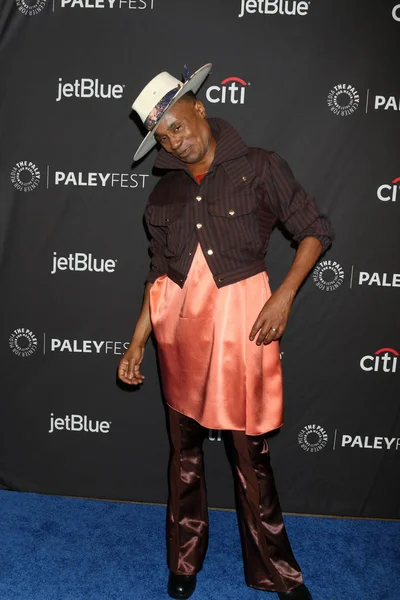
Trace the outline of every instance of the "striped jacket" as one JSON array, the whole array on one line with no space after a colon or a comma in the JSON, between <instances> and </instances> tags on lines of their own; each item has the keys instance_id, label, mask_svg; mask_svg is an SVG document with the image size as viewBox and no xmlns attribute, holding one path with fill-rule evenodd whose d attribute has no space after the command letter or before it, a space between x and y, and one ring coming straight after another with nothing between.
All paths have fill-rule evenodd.
<instances>
[{"instance_id":1,"label":"striped jacket","mask_svg":"<svg viewBox=\"0 0 400 600\"><path fill-rule=\"evenodd\" d=\"M230 124L221 119L208 119L217 143L214 161L199 185L182 162L161 148L154 166L167 171L151 192L145 211L145 220L150 237L151 265L147 280L152 283L160 276L166 274L182 288L199 242L217 286L222 287L254 275L266 269L264 259L272 231L277 222L281 222L297 243L309 236L318 238L324 250L329 246L333 237L329 220L319 212L313 199L296 180L288 164L276 153L258 148L249 148Z\"/></svg>"}]
</instances>

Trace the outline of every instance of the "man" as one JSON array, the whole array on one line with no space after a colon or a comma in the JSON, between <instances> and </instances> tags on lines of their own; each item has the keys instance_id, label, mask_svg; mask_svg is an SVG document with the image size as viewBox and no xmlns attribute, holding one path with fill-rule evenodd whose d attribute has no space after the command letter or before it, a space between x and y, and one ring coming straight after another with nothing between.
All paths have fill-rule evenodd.
<instances>
[{"instance_id":1,"label":"man","mask_svg":"<svg viewBox=\"0 0 400 600\"><path fill-rule=\"evenodd\" d=\"M266 433L282 425L282 390L278 340L284 332L293 300L299 287L332 237L328 219L319 214L314 202L298 183L284 160L274 153L257 148L248 148L237 132L223 119L207 119L204 106L194 95L212 68L209 63L187 78L184 84L165 72L158 75L145 87L133 105L149 132L136 153L135 159L141 158L158 140L162 147L154 165L166 171L149 198L145 213L150 239L152 262L145 289L143 305L129 348L120 361L119 376L123 382L133 385L142 384L144 377L140 370L146 342L152 330L156 336L164 392L168 406L172 445L167 525L167 549L169 571L168 593L173 598L189 598L195 589L197 573L201 570L207 547L208 525L206 491L204 479L202 445L206 429L229 430L233 438L238 489L238 512L247 584L260 590L277 592L280 599L311 600L287 538L270 463ZM295 259L281 286L271 295L265 270L264 257L272 230L277 221L282 222L298 243Z\"/></svg>"}]
</instances>

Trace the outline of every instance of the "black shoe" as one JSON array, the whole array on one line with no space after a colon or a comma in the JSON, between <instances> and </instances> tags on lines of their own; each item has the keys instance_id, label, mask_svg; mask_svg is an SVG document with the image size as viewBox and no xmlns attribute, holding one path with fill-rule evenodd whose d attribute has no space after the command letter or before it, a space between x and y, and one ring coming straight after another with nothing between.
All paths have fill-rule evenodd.
<instances>
[{"instance_id":1,"label":"black shoe","mask_svg":"<svg viewBox=\"0 0 400 600\"><path fill-rule=\"evenodd\" d=\"M294 600L312 600L312 597L307 587L306 587L304 583L299 586L288 592L278 592L278 596L280 600L285 600L285 599L289 600L293 599Z\"/></svg>"},{"instance_id":2,"label":"black shoe","mask_svg":"<svg viewBox=\"0 0 400 600\"><path fill-rule=\"evenodd\" d=\"M181 575L170 572L168 583L168 595L172 598L179 600L184 600L189 598L193 593L195 589L196 585L196 575Z\"/></svg>"}]
</instances>

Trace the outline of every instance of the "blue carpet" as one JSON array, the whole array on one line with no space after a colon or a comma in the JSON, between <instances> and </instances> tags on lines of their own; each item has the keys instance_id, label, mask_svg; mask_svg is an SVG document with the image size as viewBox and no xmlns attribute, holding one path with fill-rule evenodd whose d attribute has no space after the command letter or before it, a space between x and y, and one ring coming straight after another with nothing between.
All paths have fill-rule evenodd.
<instances>
[{"instance_id":1,"label":"blue carpet","mask_svg":"<svg viewBox=\"0 0 400 600\"><path fill-rule=\"evenodd\" d=\"M0 491L1 528L0 533L0 600L160 600L168 598L166 591L167 569L165 565L164 524L165 507L66 498L23 493ZM294 550L314 600L400 600L400 522L356 520L286 516L285 520ZM235 513L212 510L210 516L210 545L203 571L199 574L197 588L192 600L275 600L278 595L249 589L244 583L239 538Z\"/></svg>"}]
</instances>

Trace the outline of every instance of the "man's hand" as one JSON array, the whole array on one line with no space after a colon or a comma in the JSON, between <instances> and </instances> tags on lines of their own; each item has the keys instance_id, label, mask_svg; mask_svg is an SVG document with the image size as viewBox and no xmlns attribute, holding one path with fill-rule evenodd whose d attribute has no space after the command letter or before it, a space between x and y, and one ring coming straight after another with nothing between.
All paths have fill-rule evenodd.
<instances>
[{"instance_id":1,"label":"man's hand","mask_svg":"<svg viewBox=\"0 0 400 600\"><path fill-rule=\"evenodd\" d=\"M252 342L259 331L256 343L257 345L268 344L275 340L279 339L282 335L286 327L294 295L290 294L283 290L278 289L270 297L259 314L253 326L249 337Z\"/></svg>"},{"instance_id":2,"label":"man's hand","mask_svg":"<svg viewBox=\"0 0 400 600\"><path fill-rule=\"evenodd\" d=\"M152 329L150 317L150 291L153 284L148 282L145 287L141 313L137 322L134 334L127 350L120 360L118 368L118 376L120 380L129 385L137 385L143 383L144 377L140 372L140 366L144 357L145 346Z\"/></svg>"},{"instance_id":3,"label":"man's hand","mask_svg":"<svg viewBox=\"0 0 400 600\"><path fill-rule=\"evenodd\" d=\"M256 345L267 344L281 337L286 327L291 307L295 296L300 286L320 255L322 250L322 244L317 238L311 237L306 237L299 244L294 261L289 271L281 285L271 296L265 304L253 326L249 337L252 342L258 332L260 332L256 341Z\"/></svg>"},{"instance_id":4,"label":"man's hand","mask_svg":"<svg viewBox=\"0 0 400 600\"><path fill-rule=\"evenodd\" d=\"M137 385L143 383L144 377L140 372L140 365L143 359L145 347L137 344L131 343L128 349L120 360L118 370L118 378L125 383L131 385Z\"/></svg>"}]
</instances>

